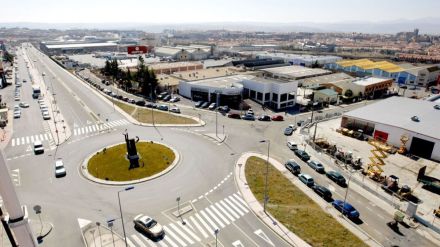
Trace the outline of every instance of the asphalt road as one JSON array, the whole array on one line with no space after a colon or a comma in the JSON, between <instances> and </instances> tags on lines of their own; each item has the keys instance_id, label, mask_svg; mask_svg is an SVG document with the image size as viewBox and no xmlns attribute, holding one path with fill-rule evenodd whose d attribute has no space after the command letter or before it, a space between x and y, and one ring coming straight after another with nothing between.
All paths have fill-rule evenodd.
<instances>
[{"instance_id":1,"label":"asphalt road","mask_svg":"<svg viewBox=\"0 0 440 247\"><path fill-rule=\"evenodd\" d=\"M165 176L143 183L135 185L135 189L121 194L127 237L134 246L184 246L212 244L215 239L213 233L216 228L220 229L218 236L219 242L224 246L289 246L257 219L241 200L232 176L233 166L241 153L248 151L266 152L267 146L258 142L263 139L271 139L271 156L282 162L292 158L300 163L303 171L313 176L317 182L333 190L334 198L342 199L346 189L333 184L324 175L319 175L294 157L293 153L286 147L283 131L288 124L302 119L306 120L310 116L288 117L288 121L266 123L229 119L219 114L217 120L219 133L225 132L229 137L221 145L201 134L215 133L216 113L182 106L182 113L201 117L207 123L205 127L190 128L142 127L131 124L107 102L95 94L89 86L71 75L34 48L27 48L27 53L40 73L45 73L45 82L51 92L55 94L57 104L73 133L71 138L54 150L47 149L43 155L35 155L23 145L9 145L5 150L10 170L19 170L20 182L17 189L21 202L31 208L37 204L42 206L42 219L53 223L55 229L44 241L44 246L58 246L61 242L66 247L83 245L77 219L82 218L105 224L106 220L117 218L113 230L122 235L117 194L122 188L95 184L83 178L79 173L80 166L86 157L108 145L123 141L122 134L126 129L131 136L138 136L142 139L165 143L177 149L182 158L180 164ZM402 229L404 236L399 236L384 225L391 220L391 216L381 210L356 191L350 191L347 198L360 212L362 221L358 226L367 232L385 246L395 245L404 246L433 246L431 242L409 229ZM14 121L14 137L31 136L44 132L41 116L35 101L30 98L30 94L23 93L23 98L32 105L21 118ZM133 227L132 218L140 213L152 216L166 227L167 238L157 243L145 240ZM54 162L55 158L63 158L67 171L67 177L59 179L54 178ZM180 219L172 215L177 209L176 197L181 197L181 208L187 207L192 209L182 217L187 224L183 226ZM92 126L100 122L113 123L109 131L93 131ZM21 80L26 76L26 68L19 52L19 71ZM23 84L23 91L30 90L30 84ZM34 213L30 212L30 219L38 219ZM355 106L350 106L345 109L334 109L342 112ZM294 134L294 138L300 139L299 134ZM44 147L51 146L48 141ZM329 170L330 164L324 164Z\"/></svg>"}]
</instances>

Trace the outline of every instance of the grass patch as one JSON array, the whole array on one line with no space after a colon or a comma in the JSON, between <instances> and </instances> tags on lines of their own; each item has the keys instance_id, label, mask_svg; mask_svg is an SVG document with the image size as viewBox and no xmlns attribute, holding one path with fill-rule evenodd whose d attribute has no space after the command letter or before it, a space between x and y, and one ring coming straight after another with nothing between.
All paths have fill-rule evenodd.
<instances>
[{"instance_id":1,"label":"grass patch","mask_svg":"<svg viewBox=\"0 0 440 247\"><path fill-rule=\"evenodd\" d=\"M269 200L266 210L286 227L312 246L368 246L361 240L338 222L330 215L323 211L319 205L318 205L298 188L294 185L280 172L272 166L269 166L268 187L268 192ZM246 161L245 173L248 184L251 190L259 202L263 205L266 164L266 160L253 156Z\"/></svg>"},{"instance_id":2,"label":"grass patch","mask_svg":"<svg viewBox=\"0 0 440 247\"><path fill-rule=\"evenodd\" d=\"M142 123L151 124L153 123L153 116L154 118L154 123L157 124L197 124L198 122L190 118L179 116L162 111L154 110L154 117L152 113L153 110L143 107L139 107L131 105L115 100L114 101L115 105L117 106L137 120Z\"/></svg>"},{"instance_id":3,"label":"grass patch","mask_svg":"<svg viewBox=\"0 0 440 247\"><path fill-rule=\"evenodd\" d=\"M136 144L137 150L141 158L139 161L141 167L129 170L129 162L126 158L126 144L122 144L106 149L106 152L100 151L89 160L88 165L88 170L90 174L97 178L112 181L127 181L139 179L151 176L164 170L170 166L175 159L174 151L165 146L160 144L147 142L140 142Z\"/></svg>"}]
</instances>

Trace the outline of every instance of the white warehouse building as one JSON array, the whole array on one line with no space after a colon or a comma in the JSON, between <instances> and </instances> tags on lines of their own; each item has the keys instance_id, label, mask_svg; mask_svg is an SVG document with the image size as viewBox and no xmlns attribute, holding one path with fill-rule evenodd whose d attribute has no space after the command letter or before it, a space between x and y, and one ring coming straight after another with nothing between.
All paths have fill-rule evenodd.
<instances>
[{"instance_id":1,"label":"white warehouse building","mask_svg":"<svg viewBox=\"0 0 440 247\"><path fill-rule=\"evenodd\" d=\"M362 129L364 133L375 138L386 142L396 147L402 146L400 139L404 136L408 138L406 145L407 150L412 154L420 157L429 159L440 160L440 107L439 103L402 97L394 97L345 113L342 118L341 127L347 128L355 130Z\"/></svg>"},{"instance_id":2,"label":"white warehouse building","mask_svg":"<svg viewBox=\"0 0 440 247\"><path fill-rule=\"evenodd\" d=\"M263 105L270 107L275 110L281 110L295 106L296 101L296 96L298 81L288 81L273 79L274 78L267 79L251 75L236 75L207 79L192 81L181 81L179 84L179 94L194 101L203 101L219 103L219 105L228 105L232 107L237 107L243 99L249 98ZM219 98L217 102L217 95Z\"/></svg>"}]
</instances>

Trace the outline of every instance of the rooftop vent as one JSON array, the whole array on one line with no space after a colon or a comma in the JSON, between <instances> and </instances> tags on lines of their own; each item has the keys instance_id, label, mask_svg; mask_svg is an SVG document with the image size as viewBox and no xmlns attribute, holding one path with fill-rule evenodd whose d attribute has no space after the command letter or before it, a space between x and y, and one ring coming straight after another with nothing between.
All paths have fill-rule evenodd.
<instances>
[{"instance_id":1,"label":"rooftop vent","mask_svg":"<svg viewBox=\"0 0 440 247\"><path fill-rule=\"evenodd\" d=\"M440 110L440 105L434 105L434 109L439 110Z\"/></svg>"},{"instance_id":2,"label":"rooftop vent","mask_svg":"<svg viewBox=\"0 0 440 247\"><path fill-rule=\"evenodd\" d=\"M420 122L420 121L419 117L415 116L411 117L411 120L415 122Z\"/></svg>"}]
</instances>

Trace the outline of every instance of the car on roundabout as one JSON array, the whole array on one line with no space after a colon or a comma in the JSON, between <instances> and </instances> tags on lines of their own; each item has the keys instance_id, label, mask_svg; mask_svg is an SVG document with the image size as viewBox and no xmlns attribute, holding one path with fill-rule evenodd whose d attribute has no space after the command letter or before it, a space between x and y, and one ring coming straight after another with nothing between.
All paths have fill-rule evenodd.
<instances>
[{"instance_id":1,"label":"car on roundabout","mask_svg":"<svg viewBox=\"0 0 440 247\"><path fill-rule=\"evenodd\" d=\"M55 162L55 177L58 178L66 176L66 170L63 163L63 160L59 158Z\"/></svg>"},{"instance_id":2,"label":"car on roundabout","mask_svg":"<svg viewBox=\"0 0 440 247\"><path fill-rule=\"evenodd\" d=\"M162 237L165 233L163 227L156 220L151 217L141 214L137 216L133 220L135 229L143 233L152 238L158 238Z\"/></svg>"}]
</instances>

